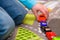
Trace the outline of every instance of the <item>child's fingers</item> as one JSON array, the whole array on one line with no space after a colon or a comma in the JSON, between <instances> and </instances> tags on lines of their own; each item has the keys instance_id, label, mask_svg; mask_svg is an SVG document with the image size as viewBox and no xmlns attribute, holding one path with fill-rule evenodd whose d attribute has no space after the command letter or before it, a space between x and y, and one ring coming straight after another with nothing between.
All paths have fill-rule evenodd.
<instances>
[{"instance_id":1,"label":"child's fingers","mask_svg":"<svg viewBox=\"0 0 60 40\"><path fill-rule=\"evenodd\" d=\"M44 8L40 8L39 10L41 13L46 14L46 12Z\"/></svg>"},{"instance_id":2,"label":"child's fingers","mask_svg":"<svg viewBox=\"0 0 60 40\"><path fill-rule=\"evenodd\" d=\"M37 19L38 15L37 13L38 11L34 9L35 10L32 10L34 14L36 17Z\"/></svg>"},{"instance_id":3,"label":"child's fingers","mask_svg":"<svg viewBox=\"0 0 60 40\"><path fill-rule=\"evenodd\" d=\"M47 19L48 15L48 14L44 8L42 10L41 7L39 11L45 15Z\"/></svg>"},{"instance_id":4,"label":"child's fingers","mask_svg":"<svg viewBox=\"0 0 60 40\"><path fill-rule=\"evenodd\" d=\"M44 10L46 11L47 17L47 19L49 15L49 11L47 7L43 6Z\"/></svg>"},{"instance_id":5,"label":"child's fingers","mask_svg":"<svg viewBox=\"0 0 60 40\"><path fill-rule=\"evenodd\" d=\"M45 6L41 4L41 8L40 9L44 10L47 14L48 12L48 8Z\"/></svg>"},{"instance_id":6,"label":"child's fingers","mask_svg":"<svg viewBox=\"0 0 60 40\"><path fill-rule=\"evenodd\" d=\"M49 13L48 8L47 9L44 5L43 8L46 12L47 13Z\"/></svg>"},{"instance_id":7,"label":"child's fingers","mask_svg":"<svg viewBox=\"0 0 60 40\"><path fill-rule=\"evenodd\" d=\"M48 8L44 7L43 7L46 12L46 15L48 19L49 13Z\"/></svg>"}]
</instances>

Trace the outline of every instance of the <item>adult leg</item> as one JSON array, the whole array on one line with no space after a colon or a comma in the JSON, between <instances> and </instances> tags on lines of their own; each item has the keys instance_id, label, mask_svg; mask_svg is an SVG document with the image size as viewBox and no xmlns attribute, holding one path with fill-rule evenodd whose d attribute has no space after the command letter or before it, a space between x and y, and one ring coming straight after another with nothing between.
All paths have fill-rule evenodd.
<instances>
[{"instance_id":1,"label":"adult leg","mask_svg":"<svg viewBox=\"0 0 60 40\"><path fill-rule=\"evenodd\" d=\"M17 25L21 24L27 12L23 6L19 3L17 2L19 1L13 0L0 0L0 6L1 6L5 9L15 22L16 26Z\"/></svg>"},{"instance_id":2,"label":"adult leg","mask_svg":"<svg viewBox=\"0 0 60 40\"><path fill-rule=\"evenodd\" d=\"M12 30L13 31L15 26L14 22L11 17L6 13L8 12L5 12L0 6L0 40L2 40L9 36L10 34L11 32L12 34Z\"/></svg>"}]
</instances>

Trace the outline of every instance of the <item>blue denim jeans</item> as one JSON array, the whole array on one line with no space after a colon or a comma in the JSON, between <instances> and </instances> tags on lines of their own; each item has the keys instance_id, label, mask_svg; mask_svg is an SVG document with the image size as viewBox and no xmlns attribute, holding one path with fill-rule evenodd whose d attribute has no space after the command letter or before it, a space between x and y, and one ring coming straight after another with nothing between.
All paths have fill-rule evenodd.
<instances>
[{"instance_id":1,"label":"blue denim jeans","mask_svg":"<svg viewBox=\"0 0 60 40\"><path fill-rule=\"evenodd\" d=\"M4 7L4 9L11 17L14 21L16 25L21 24L23 19L24 19L24 15L25 16L27 12L21 4L20 4L15 0L0 0L0 5L3 9Z\"/></svg>"},{"instance_id":2,"label":"blue denim jeans","mask_svg":"<svg viewBox=\"0 0 60 40\"><path fill-rule=\"evenodd\" d=\"M2 40L6 38L8 36L9 36L10 33L14 30L15 24L13 20L7 13L8 12L5 12L0 6L0 40Z\"/></svg>"},{"instance_id":3,"label":"blue denim jeans","mask_svg":"<svg viewBox=\"0 0 60 40\"><path fill-rule=\"evenodd\" d=\"M9 36L10 33L14 30L15 26L16 25L17 25L21 24L23 20L25 15L26 15L27 11L23 8L25 7L20 6L22 5L20 4L15 0L0 0L0 40L2 40Z\"/></svg>"}]
</instances>

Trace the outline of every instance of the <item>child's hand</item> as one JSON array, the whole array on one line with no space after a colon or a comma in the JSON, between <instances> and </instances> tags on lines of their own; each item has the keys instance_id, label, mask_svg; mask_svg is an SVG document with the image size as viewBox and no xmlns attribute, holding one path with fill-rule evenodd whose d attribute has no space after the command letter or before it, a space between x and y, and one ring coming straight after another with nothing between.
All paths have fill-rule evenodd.
<instances>
[{"instance_id":1,"label":"child's hand","mask_svg":"<svg viewBox=\"0 0 60 40\"><path fill-rule=\"evenodd\" d=\"M40 4L35 4L37 5L33 6L32 10L36 17L37 19L38 17L38 13L39 11L45 15L47 19L48 15L48 10L44 5Z\"/></svg>"}]
</instances>

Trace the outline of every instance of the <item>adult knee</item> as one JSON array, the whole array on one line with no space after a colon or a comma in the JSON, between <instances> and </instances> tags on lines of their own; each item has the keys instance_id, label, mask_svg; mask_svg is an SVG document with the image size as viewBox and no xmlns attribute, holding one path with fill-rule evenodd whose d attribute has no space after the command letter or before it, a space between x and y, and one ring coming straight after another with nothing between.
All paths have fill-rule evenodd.
<instances>
[{"instance_id":1,"label":"adult knee","mask_svg":"<svg viewBox=\"0 0 60 40\"><path fill-rule=\"evenodd\" d=\"M14 22L11 18L5 11L0 9L0 40L3 39L4 39L10 35L10 32L11 34L15 26Z\"/></svg>"}]
</instances>

